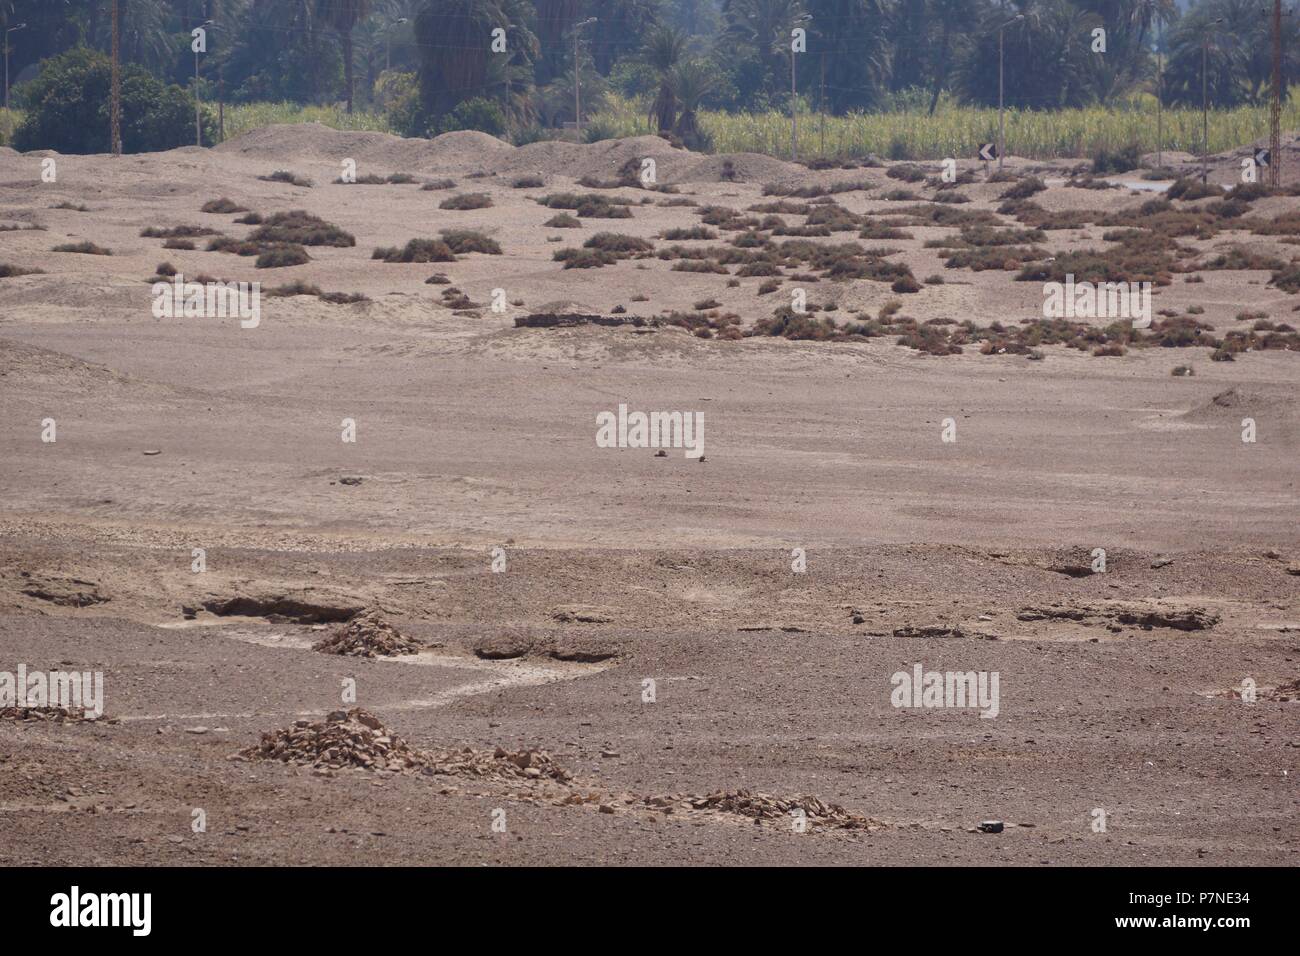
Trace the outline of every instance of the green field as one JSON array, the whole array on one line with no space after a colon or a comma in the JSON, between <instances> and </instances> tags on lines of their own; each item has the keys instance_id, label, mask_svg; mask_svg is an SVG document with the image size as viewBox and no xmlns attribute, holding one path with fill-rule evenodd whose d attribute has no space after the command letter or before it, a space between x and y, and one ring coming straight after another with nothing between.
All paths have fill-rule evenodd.
<instances>
[{"instance_id":1,"label":"green field","mask_svg":"<svg viewBox=\"0 0 1300 956\"><path fill-rule=\"evenodd\" d=\"M996 140L998 111L943 104L933 117L910 112L819 116L815 111L799 114L800 157L848 158L872 153L886 159L936 160L949 157L973 157L980 143ZM1154 101L1148 100L1123 109L1088 108L1048 112L1008 110L1006 116L1007 153L1034 158L1089 157L1102 148L1119 148L1136 142L1144 152L1154 152L1158 143ZM753 152L782 157L790 156L790 116L779 112L734 114L708 111L700 112L700 127L711 137L715 153ZM227 139L272 124L317 122L336 129L390 132L385 115L358 111L351 115L338 108L305 106L289 103L255 103L226 106L224 121ZM1209 112L1209 143L1211 153L1229 150L1268 136L1268 110L1262 106ZM589 118L589 131L604 138L647 134L653 132L643 104L612 97L605 109ZM1199 154L1201 147L1201 111L1180 109L1164 111L1163 148ZM22 113L0 109L0 144L8 145ZM1300 106L1291 100L1283 111L1283 128L1300 129Z\"/></svg>"},{"instance_id":2,"label":"green field","mask_svg":"<svg viewBox=\"0 0 1300 956\"><path fill-rule=\"evenodd\" d=\"M981 143L997 141L998 110L944 105L931 117L923 113L886 113L820 117L815 111L799 115L799 156L844 158L872 153L884 159L932 160L973 157ZM1126 109L1091 108L1054 111L1007 110L1006 117L1006 149L1009 154L1041 159L1087 157L1104 148L1114 149L1135 143L1146 153L1157 149L1157 121L1154 98ZM788 113L736 114L702 111L699 126L711 137L715 153L753 152L789 158L791 146L791 119ZM1268 136L1268 109L1261 107L1209 112L1209 146L1212 153L1231 149ZM1199 153L1202 146L1202 113L1198 110L1164 110L1163 149ZM644 109L617 101L591 121L603 136L629 136L652 132ZM1282 114L1284 129L1300 127L1300 107L1292 100Z\"/></svg>"}]
</instances>

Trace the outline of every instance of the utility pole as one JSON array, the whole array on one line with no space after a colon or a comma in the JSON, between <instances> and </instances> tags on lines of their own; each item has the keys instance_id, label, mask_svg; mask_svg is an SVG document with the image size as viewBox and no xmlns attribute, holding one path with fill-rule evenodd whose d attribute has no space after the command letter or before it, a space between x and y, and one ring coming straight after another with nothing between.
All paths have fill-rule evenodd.
<instances>
[{"instance_id":1,"label":"utility pole","mask_svg":"<svg viewBox=\"0 0 1300 956\"><path fill-rule=\"evenodd\" d=\"M791 149L792 161L797 161L797 94L795 53L792 48L790 56L791 68L791 118L792 128Z\"/></svg>"},{"instance_id":2,"label":"utility pole","mask_svg":"<svg viewBox=\"0 0 1300 956\"><path fill-rule=\"evenodd\" d=\"M1162 106L1163 100L1163 40L1161 26L1161 22L1158 18L1156 22L1157 33L1157 168L1163 168L1163 110Z\"/></svg>"},{"instance_id":3,"label":"utility pole","mask_svg":"<svg viewBox=\"0 0 1300 956\"><path fill-rule=\"evenodd\" d=\"M1274 0L1273 25L1272 99L1270 113L1270 145L1269 176L1270 186L1275 189L1281 186L1281 163L1282 159L1280 130L1281 122L1282 76L1282 0Z\"/></svg>"},{"instance_id":4,"label":"utility pole","mask_svg":"<svg viewBox=\"0 0 1300 956\"><path fill-rule=\"evenodd\" d=\"M122 153L121 119L120 33L119 0L112 0L111 21L111 91L110 124L111 154L119 157Z\"/></svg>"},{"instance_id":5,"label":"utility pole","mask_svg":"<svg viewBox=\"0 0 1300 956\"><path fill-rule=\"evenodd\" d=\"M797 161L798 144L797 137L797 108L796 58L794 33L792 29L790 54L791 76L791 151L792 161ZM796 25L810 21L812 17L807 13L793 20Z\"/></svg>"},{"instance_id":6,"label":"utility pole","mask_svg":"<svg viewBox=\"0 0 1300 956\"><path fill-rule=\"evenodd\" d=\"M1020 14L1000 26L998 32L999 54L999 128L998 151L998 168L1000 173L1003 168L1005 149L1004 91L1004 32L1007 27L1025 19L1024 14Z\"/></svg>"},{"instance_id":7,"label":"utility pole","mask_svg":"<svg viewBox=\"0 0 1300 956\"><path fill-rule=\"evenodd\" d=\"M821 54L821 77L819 101L820 133L820 154L824 159L826 152L825 138L826 128L825 103L825 85L826 55L824 51Z\"/></svg>"},{"instance_id":8,"label":"utility pole","mask_svg":"<svg viewBox=\"0 0 1300 956\"><path fill-rule=\"evenodd\" d=\"M202 45L195 41L194 46L195 71L194 77L195 118L196 146L202 147L201 103L200 98L200 62L199 49L201 45L206 53L206 29L214 24L212 20L207 20L197 29L202 32L203 40Z\"/></svg>"},{"instance_id":9,"label":"utility pole","mask_svg":"<svg viewBox=\"0 0 1300 956\"><path fill-rule=\"evenodd\" d=\"M582 142L582 131L580 85L580 51L579 42L581 29L598 21L594 16L574 26L574 63L575 95L575 128L578 142Z\"/></svg>"},{"instance_id":10,"label":"utility pole","mask_svg":"<svg viewBox=\"0 0 1300 956\"><path fill-rule=\"evenodd\" d=\"M16 31L26 29L26 23L18 23L18 26L10 26L9 29L4 31L4 108L9 109L9 34L16 33Z\"/></svg>"}]
</instances>

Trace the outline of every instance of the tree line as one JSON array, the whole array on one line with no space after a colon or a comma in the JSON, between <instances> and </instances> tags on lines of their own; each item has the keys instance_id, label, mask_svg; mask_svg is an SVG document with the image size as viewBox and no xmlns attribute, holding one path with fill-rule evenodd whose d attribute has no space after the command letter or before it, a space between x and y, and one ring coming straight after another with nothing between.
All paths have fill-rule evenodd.
<instances>
[{"instance_id":1,"label":"tree line","mask_svg":"<svg viewBox=\"0 0 1300 956\"><path fill-rule=\"evenodd\" d=\"M1260 104L1271 94L1271 0L971 0L116 0L122 59L134 69L184 90L195 85L191 30L208 31L199 90L206 102L288 101L386 110L397 130L422 135L466 127L522 138L575 121L575 85L585 91L586 112L607 92L640 99L660 131L698 141L695 115L702 108L755 112L790 109L793 82L806 107L834 113L906 109L933 112L943 96L980 107L998 103L1001 40L1007 105L1036 110L1119 104L1158 93L1168 105L1200 104L1204 89L1214 107ZM0 0L0 27L10 39L11 74L25 78L43 62L72 49L108 50L114 0ZM1300 15L1284 16L1284 83L1296 76ZM49 95L50 83L18 87L19 103L31 108L37 91ZM806 31L800 52L792 53L792 30Z\"/></svg>"}]
</instances>

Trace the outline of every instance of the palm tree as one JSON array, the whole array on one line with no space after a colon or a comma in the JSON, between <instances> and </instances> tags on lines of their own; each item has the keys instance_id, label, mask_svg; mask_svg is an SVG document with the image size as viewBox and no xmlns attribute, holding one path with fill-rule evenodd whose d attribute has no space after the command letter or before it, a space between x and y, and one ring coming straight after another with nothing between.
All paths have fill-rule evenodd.
<instances>
[{"instance_id":1,"label":"palm tree","mask_svg":"<svg viewBox=\"0 0 1300 956\"><path fill-rule=\"evenodd\" d=\"M770 93L783 88L787 61L784 54L790 49L791 33L796 19L806 13L802 0L723 0L722 9L725 22L724 34L728 39L749 47L764 65L764 85Z\"/></svg>"},{"instance_id":2,"label":"palm tree","mask_svg":"<svg viewBox=\"0 0 1300 956\"><path fill-rule=\"evenodd\" d=\"M522 79L523 67L531 72L539 47L533 28L534 19L531 5L522 0L430 0L416 16L414 27L421 60L420 73L421 109L427 117L439 117L452 111L461 101L493 93L488 84L493 62L499 55L491 52L492 33L497 27L506 31L509 63L517 68L510 73L511 79Z\"/></svg>"},{"instance_id":3,"label":"palm tree","mask_svg":"<svg viewBox=\"0 0 1300 956\"><path fill-rule=\"evenodd\" d=\"M704 60L693 58L678 63L670 72L670 81L674 98L680 106L681 111L672 131L689 148L697 149L706 146L697 124L697 112L703 99L714 89L718 76Z\"/></svg>"},{"instance_id":4,"label":"palm tree","mask_svg":"<svg viewBox=\"0 0 1300 956\"><path fill-rule=\"evenodd\" d=\"M932 85L928 114L934 116L942 91L949 85L952 58L954 29L961 35L963 25L980 22L979 9L981 0L930 0L930 21L939 23L939 35L931 79Z\"/></svg>"},{"instance_id":5,"label":"palm tree","mask_svg":"<svg viewBox=\"0 0 1300 956\"><path fill-rule=\"evenodd\" d=\"M804 6L812 18L808 28L811 38L808 61L812 64L807 73L812 83L818 82L819 67L824 67L833 111L871 108L891 73L891 54L888 32L893 12L887 0L804 0ZM787 28L784 49L789 50L789 32ZM912 0L906 7L910 8L924 0Z\"/></svg>"},{"instance_id":6,"label":"palm tree","mask_svg":"<svg viewBox=\"0 0 1300 956\"><path fill-rule=\"evenodd\" d=\"M655 121L660 132L667 132L673 129L676 119L678 104L672 81L672 72L685 55L688 37L681 31L671 26L659 26L652 31L647 39L643 55L645 62L656 71L660 80L659 90L650 110L650 116Z\"/></svg>"},{"instance_id":7,"label":"palm tree","mask_svg":"<svg viewBox=\"0 0 1300 956\"><path fill-rule=\"evenodd\" d=\"M347 113L353 113L354 97L354 78L353 33L359 21L370 13L370 0L319 0L321 16L326 20L339 36L342 44L345 76Z\"/></svg>"},{"instance_id":8,"label":"palm tree","mask_svg":"<svg viewBox=\"0 0 1300 956\"><path fill-rule=\"evenodd\" d=\"M131 62L155 69L169 69L177 50L168 25L169 10L164 0L115 0L118 13L120 54L122 62ZM100 20L97 25L98 33L90 38L97 47L107 50L111 44L111 20Z\"/></svg>"}]
</instances>

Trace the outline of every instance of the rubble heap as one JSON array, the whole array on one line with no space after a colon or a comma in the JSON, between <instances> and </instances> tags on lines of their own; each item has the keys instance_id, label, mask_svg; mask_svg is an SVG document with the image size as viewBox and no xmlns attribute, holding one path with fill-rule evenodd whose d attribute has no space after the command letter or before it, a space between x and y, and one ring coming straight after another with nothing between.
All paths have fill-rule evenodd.
<instances>
[{"instance_id":1,"label":"rubble heap","mask_svg":"<svg viewBox=\"0 0 1300 956\"><path fill-rule=\"evenodd\" d=\"M24 722L42 721L59 723L88 721L94 719L87 715L84 709L76 707L68 708L57 706L6 706L0 708L0 720L10 720Z\"/></svg>"},{"instance_id":2,"label":"rubble heap","mask_svg":"<svg viewBox=\"0 0 1300 956\"><path fill-rule=\"evenodd\" d=\"M556 764L548 752L540 750L507 751L501 747L491 751L470 748L424 751L413 748L402 738L389 732L378 718L360 707L347 711L333 711L322 721L297 720L292 727L262 734L259 743L240 752L237 756L257 760L276 760L324 769L359 768L371 770L418 771L432 775L486 778L511 781L549 780L567 784L572 775Z\"/></svg>"},{"instance_id":3,"label":"rubble heap","mask_svg":"<svg viewBox=\"0 0 1300 956\"><path fill-rule=\"evenodd\" d=\"M525 750L511 752L499 747L493 751L477 750L466 747L454 750L431 751L424 754L427 761L425 772L446 775L488 777L500 779L547 779L567 784L573 775L556 764L550 754L543 750Z\"/></svg>"},{"instance_id":4,"label":"rubble heap","mask_svg":"<svg viewBox=\"0 0 1300 956\"><path fill-rule=\"evenodd\" d=\"M1279 701L1283 702L1300 701L1300 679L1281 683L1274 688L1263 690L1259 693L1259 697L1271 701Z\"/></svg>"},{"instance_id":5,"label":"rubble heap","mask_svg":"<svg viewBox=\"0 0 1300 956\"><path fill-rule=\"evenodd\" d=\"M360 767L365 769L401 771L415 769L423 765L423 756L401 738L388 732L376 716L360 708L332 712L322 721L298 720L289 728L263 734L259 743L240 752L240 756L252 759L277 760L288 763L307 764L320 768Z\"/></svg>"},{"instance_id":6,"label":"rubble heap","mask_svg":"<svg viewBox=\"0 0 1300 956\"><path fill-rule=\"evenodd\" d=\"M313 645L313 650L325 653L372 658L380 656L392 656L416 653L422 648L419 642L400 633L375 610L371 609L357 614L350 619L345 626Z\"/></svg>"},{"instance_id":7,"label":"rubble heap","mask_svg":"<svg viewBox=\"0 0 1300 956\"><path fill-rule=\"evenodd\" d=\"M803 810L810 830L819 827L858 830L878 829L883 826L881 822L855 814L841 806L826 803L814 796L807 795L782 798L746 790L720 791L704 796L665 797L649 798L644 803L656 809L679 807L687 811L709 811L751 817L757 822L768 820L789 823L795 810Z\"/></svg>"}]
</instances>

